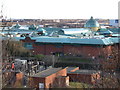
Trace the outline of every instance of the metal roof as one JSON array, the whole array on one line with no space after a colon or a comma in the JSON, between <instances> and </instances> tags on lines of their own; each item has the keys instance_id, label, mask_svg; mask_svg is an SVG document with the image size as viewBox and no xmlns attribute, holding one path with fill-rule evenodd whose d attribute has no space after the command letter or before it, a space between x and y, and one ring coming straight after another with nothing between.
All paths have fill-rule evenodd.
<instances>
[{"instance_id":1,"label":"metal roof","mask_svg":"<svg viewBox=\"0 0 120 90\"><path fill-rule=\"evenodd\" d=\"M113 43L120 43L120 38L118 37L113 37L109 38Z\"/></svg>"},{"instance_id":2,"label":"metal roof","mask_svg":"<svg viewBox=\"0 0 120 90\"><path fill-rule=\"evenodd\" d=\"M113 32L109 30L105 31L101 32L101 33L106 34L112 34Z\"/></svg>"},{"instance_id":3,"label":"metal roof","mask_svg":"<svg viewBox=\"0 0 120 90\"><path fill-rule=\"evenodd\" d=\"M46 33L50 34L51 33L57 31L62 30L62 28L48 28L46 27L42 29L46 30Z\"/></svg>"},{"instance_id":4,"label":"metal roof","mask_svg":"<svg viewBox=\"0 0 120 90\"><path fill-rule=\"evenodd\" d=\"M86 33L90 32L90 29L82 28L70 28L68 29L63 29L58 31L58 34L75 34Z\"/></svg>"},{"instance_id":5,"label":"metal roof","mask_svg":"<svg viewBox=\"0 0 120 90\"><path fill-rule=\"evenodd\" d=\"M76 44L90 44L103 45L109 45L114 43L108 38L76 38L70 37L66 38L56 37L38 37L37 39L36 37L36 42L49 43L68 43L73 44L71 43Z\"/></svg>"}]
</instances>

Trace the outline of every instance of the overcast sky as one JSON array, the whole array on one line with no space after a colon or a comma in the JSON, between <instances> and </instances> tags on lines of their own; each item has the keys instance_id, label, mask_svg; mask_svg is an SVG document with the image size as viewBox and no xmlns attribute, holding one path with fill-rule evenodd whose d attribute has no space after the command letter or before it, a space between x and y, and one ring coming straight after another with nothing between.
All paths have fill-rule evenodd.
<instances>
[{"instance_id":1,"label":"overcast sky","mask_svg":"<svg viewBox=\"0 0 120 90\"><path fill-rule=\"evenodd\" d=\"M0 0L0 4L2 4L3 2L4 8L3 6L3 11L4 15L5 15L9 18L23 19L23 18L40 19L87 19L91 17L92 15L95 18L110 19L114 19L118 18L118 3L120 0Z\"/></svg>"}]
</instances>

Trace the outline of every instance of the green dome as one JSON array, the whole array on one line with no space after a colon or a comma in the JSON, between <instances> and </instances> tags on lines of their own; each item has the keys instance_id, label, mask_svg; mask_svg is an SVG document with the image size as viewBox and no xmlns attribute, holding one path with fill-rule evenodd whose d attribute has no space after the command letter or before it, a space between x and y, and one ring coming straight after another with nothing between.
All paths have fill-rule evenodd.
<instances>
[{"instance_id":1,"label":"green dome","mask_svg":"<svg viewBox=\"0 0 120 90\"><path fill-rule=\"evenodd\" d=\"M93 18L92 16L86 23L84 26L86 28L99 27L100 26L98 22L94 19Z\"/></svg>"}]
</instances>

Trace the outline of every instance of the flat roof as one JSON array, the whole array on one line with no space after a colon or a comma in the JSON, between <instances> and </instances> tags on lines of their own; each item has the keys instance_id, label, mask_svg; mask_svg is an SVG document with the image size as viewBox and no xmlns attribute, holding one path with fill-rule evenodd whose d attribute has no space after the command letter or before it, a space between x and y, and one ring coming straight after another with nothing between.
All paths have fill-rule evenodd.
<instances>
[{"instance_id":1,"label":"flat roof","mask_svg":"<svg viewBox=\"0 0 120 90\"><path fill-rule=\"evenodd\" d=\"M80 74L93 74L100 73L100 71L92 70L77 70L74 72L70 72L68 73Z\"/></svg>"},{"instance_id":2,"label":"flat roof","mask_svg":"<svg viewBox=\"0 0 120 90\"><path fill-rule=\"evenodd\" d=\"M71 72L70 71L75 69L80 67L67 67L67 72Z\"/></svg>"},{"instance_id":3,"label":"flat roof","mask_svg":"<svg viewBox=\"0 0 120 90\"><path fill-rule=\"evenodd\" d=\"M51 68L46 70L45 70L38 73L34 75L31 75L31 77L46 77L51 75L63 69L61 68Z\"/></svg>"}]
</instances>

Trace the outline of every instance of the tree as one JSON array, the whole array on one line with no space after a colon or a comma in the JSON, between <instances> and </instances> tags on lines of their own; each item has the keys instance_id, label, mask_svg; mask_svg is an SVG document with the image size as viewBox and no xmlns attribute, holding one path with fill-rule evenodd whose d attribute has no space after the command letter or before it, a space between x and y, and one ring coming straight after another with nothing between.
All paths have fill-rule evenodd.
<instances>
[{"instance_id":1,"label":"tree","mask_svg":"<svg viewBox=\"0 0 120 90\"><path fill-rule=\"evenodd\" d=\"M38 55L34 55L35 59L40 60L42 60L44 57L44 55L40 54Z\"/></svg>"},{"instance_id":2,"label":"tree","mask_svg":"<svg viewBox=\"0 0 120 90\"><path fill-rule=\"evenodd\" d=\"M101 69L102 73L101 74L101 78L98 80L96 82L94 86L96 88L120 88L120 77L119 76L120 72L119 69L120 71L120 66L119 61L120 63L119 57L120 59L119 52L120 52L119 47L119 43L118 45L114 45L112 48L112 52L110 56L109 54L109 56L105 58L105 60L100 63L102 65Z\"/></svg>"},{"instance_id":3,"label":"tree","mask_svg":"<svg viewBox=\"0 0 120 90\"><path fill-rule=\"evenodd\" d=\"M58 57L54 55L45 55L42 61L43 61L47 64L45 65L52 65L54 68L54 65L57 61L58 63Z\"/></svg>"},{"instance_id":4,"label":"tree","mask_svg":"<svg viewBox=\"0 0 120 90\"><path fill-rule=\"evenodd\" d=\"M23 47L23 46L22 42L18 41L14 41L10 39L6 39L8 40L3 40L2 43L2 57L3 61L2 59L3 64L2 65L2 70L3 68L4 72L2 75L2 87L5 87L10 81L12 77L16 77L12 74L10 73L12 72L7 73L7 72L4 71L6 71L11 69L11 66L12 60L13 62L15 57L20 57L29 56L30 55L30 51Z\"/></svg>"},{"instance_id":5,"label":"tree","mask_svg":"<svg viewBox=\"0 0 120 90\"><path fill-rule=\"evenodd\" d=\"M2 44L3 50L2 48L3 54L3 58L7 56L15 56L13 57L20 56L29 56L30 52L31 51L27 50L24 46L23 48L23 43L19 41L8 40L4 40L3 39Z\"/></svg>"}]
</instances>

